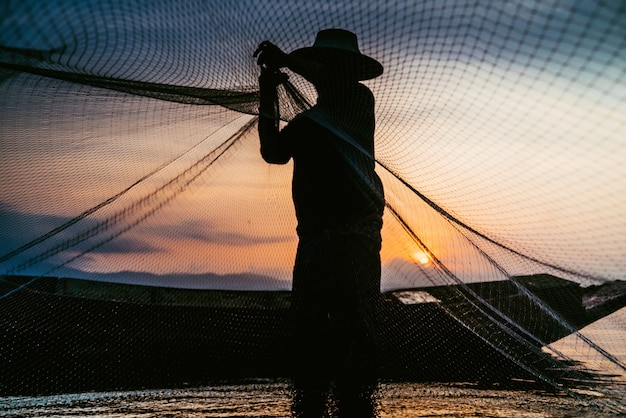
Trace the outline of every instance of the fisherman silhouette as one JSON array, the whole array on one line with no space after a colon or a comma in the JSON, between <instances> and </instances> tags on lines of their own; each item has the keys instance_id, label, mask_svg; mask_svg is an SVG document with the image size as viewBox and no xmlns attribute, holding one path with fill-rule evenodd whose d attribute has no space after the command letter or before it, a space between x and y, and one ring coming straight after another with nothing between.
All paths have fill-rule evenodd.
<instances>
[{"instance_id":1,"label":"fisherman silhouette","mask_svg":"<svg viewBox=\"0 0 626 418\"><path fill-rule=\"evenodd\" d=\"M382 216L384 208L383 186L374 170L374 98L372 92L358 81L374 78L382 74L383 68L379 62L359 52L356 34L342 29L327 29L319 32L312 47L301 48L287 54L268 41L262 42L254 55L261 68L260 82L259 131L261 155L267 163L284 164L293 159L292 195L296 213L299 241L293 273L292 308L294 323L294 415L299 416L324 416L329 393L334 393L336 414L343 416L374 416L373 391L375 387L374 316L380 296L380 259ZM285 66L314 84L318 94L317 105L299 114L280 131L277 114L277 86L286 81L287 76L279 70Z\"/></svg>"}]
</instances>

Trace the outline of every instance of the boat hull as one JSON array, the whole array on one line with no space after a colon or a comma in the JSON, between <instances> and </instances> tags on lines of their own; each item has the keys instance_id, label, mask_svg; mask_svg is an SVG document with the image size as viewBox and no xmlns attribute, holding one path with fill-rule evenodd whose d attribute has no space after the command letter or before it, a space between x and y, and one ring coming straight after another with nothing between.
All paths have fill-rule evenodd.
<instances>
[{"instance_id":1,"label":"boat hull","mask_svg":"<svg viewBox=\"0 0 626 418\"><path fill-rule=\"evenodd\" d=\"M67 279L40 279L26 286L27 278L12 277L3 280L4 294L11 287L18 290L0 300L0 346L1 394L5 395L161 387L203 383L217 380L265 377L289 377L293 361L289 310L290 292L249 292L155 288ZM490 325L496 313L481 310L457 288L427 288L434 301L404 304L398 292L383 293L379 335L381 358L379 373L381 378L420 381L460 381L502 385L513 380L540 381L518 358L534 356L533 364L540 369L554 368L554 359L542 352L535 336L520 338L518 333ZM542 322L540 340L551 342L571 332L538 310L530 316ZM502 288L510 285L503 282L492 286L509 297L500 305L515 313L521 306L514 290ZM460 321L457 312L464 312L466 318ZM533 305L524 301L525 309Z\"/></svg>"}]
</instances>

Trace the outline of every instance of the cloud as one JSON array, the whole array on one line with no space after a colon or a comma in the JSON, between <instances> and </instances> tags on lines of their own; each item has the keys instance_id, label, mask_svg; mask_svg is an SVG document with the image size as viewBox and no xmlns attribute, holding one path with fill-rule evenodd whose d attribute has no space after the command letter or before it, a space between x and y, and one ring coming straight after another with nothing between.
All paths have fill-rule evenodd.
<instances>
[{"instance_id":1,"label":"cloud","mask_svg":"<svg viewBox=\"0 0 626 418\"><path fill-rule=\"evenodd\" d=\"M47 214L39 214L23 212L14 210L8 205L0 202L0 256L4 256L26 245L28 247L15 256L21 255L32 248L38 254L50 248L61 246L63 242L70 242L78 237L84 231L91 229L99 220L87 218L61 231L40 242L35 241L71 221L72 217ZM100 246L94 248L89 252L108 254L125 253L149 253L156 252L160 250L144 240L126 236L120 236ZM88 238L83 246L93 246L96 242ZM73 246L67 245L67 249L71 250ZM24 256L15 258L24 260Z\"/></svg>"},{"instance_id":2,"label":"cloud","mask_svg":"<svg viewBox=\"0 0 626 418\"><path fill-rule=\"evenodd\" d=\"M10 205L0 202L0 249L3 253L26 243L44 234L58 226L70 220L70 218L51 214L35 214L22 212L12 209Z\"/></svg>"},{"instance_id":3,"label":"cloud","mask_svg":"<svg viewBox=\"0 0 626 418\"><path fill-rule=\"evenodd\" d=\"M91 253L110 254L130 254L128 253L142 254L159 252L162 251L143 240L121 236L91 251Z\"/></svg>"},{"instance_id":4,"label":"cloud","mask_svg":"<svg viewBox=\"0 0 626 418\"><path fill-rule=\"evenodd\" d=\"M201 241L204 243L214 243L222 245L233 246L239 247L287 242L294 240L296 238L291 235L267 235L260 233L255 233L254 227L250 227L250 233L245 233L228 230L214 222L197 219L194 219L164 226L155 226L150 228L150 232L173 239L187 239Z\"/></svg>"}]
</instances>

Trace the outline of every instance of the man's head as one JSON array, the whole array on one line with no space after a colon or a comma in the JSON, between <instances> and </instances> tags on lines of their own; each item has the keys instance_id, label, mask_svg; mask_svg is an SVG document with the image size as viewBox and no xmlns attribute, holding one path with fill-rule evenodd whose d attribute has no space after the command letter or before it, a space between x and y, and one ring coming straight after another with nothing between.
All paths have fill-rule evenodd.
<instances>
[{"instance_id":1,"label":"man's head","mask_svg":"<svg viewBox=\"0 0 626 418\"><path fill-rule=\"evenodd\" d=\"M298 49L289 54L290 68L315 84L322 82L326 82L330 79L336 79L344 81L357 81L375 78L382 74L383 68L379 62L372 58L361 53L359 49L356 35L349 31L341 29L326 29L318 32L313 46Z\"/></svg>"}]
</instances>

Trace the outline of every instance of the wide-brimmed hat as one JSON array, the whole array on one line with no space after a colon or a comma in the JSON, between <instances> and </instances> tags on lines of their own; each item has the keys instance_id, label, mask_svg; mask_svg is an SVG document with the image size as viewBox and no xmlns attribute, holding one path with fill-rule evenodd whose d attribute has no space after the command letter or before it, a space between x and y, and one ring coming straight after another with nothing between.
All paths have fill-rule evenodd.
<instances>
[{"instance_id":1,"label":"wide-brimmed hat","mask_svg":"<svg viewBox=\"0 0 626 418\"><path fill-rule=\"evenodd\" d=\"M306 47L295 50L289 54L289 59L295 64L293 70L308 78L316 78L315 72L323 71L345 76L359 80L367 80L377 77L383 73L383 66L376 60L361 53L358 47L357 36L352 32L342 29L326 29L318 32L312 47Z\"/></svg>"}]
</instances>

